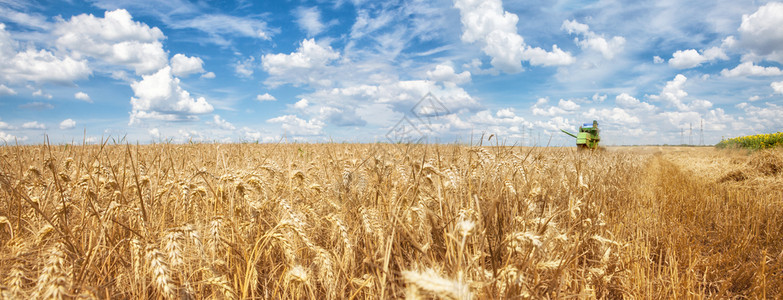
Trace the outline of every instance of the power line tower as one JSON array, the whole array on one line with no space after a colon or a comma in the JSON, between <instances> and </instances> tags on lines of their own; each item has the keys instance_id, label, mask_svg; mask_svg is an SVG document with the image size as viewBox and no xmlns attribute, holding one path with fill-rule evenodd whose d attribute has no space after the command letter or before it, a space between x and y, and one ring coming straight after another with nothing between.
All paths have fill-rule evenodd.
<instances>
[{"instance_id":1,"label":"power line tower","mask_svg":"<svg viewBox=\"0 0 783 300\"><path fill-rule=\"evenodd\" d=\"M522 146L525 146L526 142L525 144L525 125L523 125L522 132Z\"/></svg>"},{"instance_id":2,"label":"power line tower","mask_svg":"<svg viewBox=\"0 0 783 300\"><path fill-rule=\"evenodd\" d=\"M701 119L700 122L701 122L700 127L700 145L704 146L703 126L703 119Z\"/></svg>"},{"instance_id":3,"label":"power line tower","mask_svg":"<svg viewBox=\"0 0 783 300\"><path fill-rule=\"evenodd\" d=\"M528 129L529 136L528 134L528 136L532 138L532 125L531 128Z\"/></svg>"},{"instance_id":4,"label":"power line tower","mask_svg":"<svg viewBox=\"0 0 783 300\"><path fill-rule=\"evenodd\" d=\"M690 127L689 136L689 145L692 145L693 144L692 139L692 132L693 128L692 123L689 123Z\"/></svg>"},{"instance_id":5,"label":"power line tower","mask_svg":"<svg viewBox=\"0 0 783 300\"><path fill-rule=\"evenodd\" d=\"M681 128L681 143L679 144L683 145L684 143L684 128Z\"/></svg>"}]
</instances>

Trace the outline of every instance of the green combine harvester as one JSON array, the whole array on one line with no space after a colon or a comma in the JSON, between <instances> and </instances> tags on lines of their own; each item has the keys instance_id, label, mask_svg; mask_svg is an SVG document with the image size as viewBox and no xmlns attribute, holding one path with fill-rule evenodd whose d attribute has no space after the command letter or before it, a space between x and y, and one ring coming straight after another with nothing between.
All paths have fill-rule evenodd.
<instances>
[{"instance_id":1,"label":"green combine harvester","mask_svg":"<svg viewBox=\"0 0 783 300\"><path fill-rule=\"evenodd\" d=\"M599 134L598 123L595 119L592 123L585 123L581 126L579 128L578 134L576 135L562 129L561 131L575 138L578 150L590 149L591 150L597 150L599 147L600 138Z\"/></svg>"}]
</instances>

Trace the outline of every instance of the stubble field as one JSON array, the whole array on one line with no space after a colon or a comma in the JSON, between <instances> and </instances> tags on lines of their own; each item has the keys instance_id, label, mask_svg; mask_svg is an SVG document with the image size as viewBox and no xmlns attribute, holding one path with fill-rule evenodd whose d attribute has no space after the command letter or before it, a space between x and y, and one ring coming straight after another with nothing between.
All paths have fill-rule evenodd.
<instances>
[{"instance_id":1,"label":"stubble field","mask_svg":"<svg viewBox=\"0 0 783 300\"><path fill-rule=\"evenodd\" d=\"M480 299L489 298L775 298L783 297L783 152L779 149L751 153L710 148L618 147L599 152L577 152L572 148L531 148L492 146L344 144L283 144L107 145L78 146L1 146L0 153L0 286L3 298L239 298L291 299L412 298Z\"/></svg>"}]
</instances>

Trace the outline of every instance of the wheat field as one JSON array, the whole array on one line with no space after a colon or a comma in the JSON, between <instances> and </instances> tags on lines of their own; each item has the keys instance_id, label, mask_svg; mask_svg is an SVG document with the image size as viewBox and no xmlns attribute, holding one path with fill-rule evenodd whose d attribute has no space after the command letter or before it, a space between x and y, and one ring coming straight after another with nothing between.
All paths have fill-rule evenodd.
<instances>
[{"instance_id":1,"label":"wheat field","mask_svg":"<svg viewBox=\"0 0 783 300\"><path fill-rule=\"evenodd\" d=\"M105 142L99 145L0 146L0 284L3 299L45 298L318 299L436 298L440 299L643 298L783 298L783 150L765 150L752 153L711 148L619 147L599 152L578 152L571 148L530 148L503 146L351 144L168 144L132 145Z\"/></svg>"}]
</instances>

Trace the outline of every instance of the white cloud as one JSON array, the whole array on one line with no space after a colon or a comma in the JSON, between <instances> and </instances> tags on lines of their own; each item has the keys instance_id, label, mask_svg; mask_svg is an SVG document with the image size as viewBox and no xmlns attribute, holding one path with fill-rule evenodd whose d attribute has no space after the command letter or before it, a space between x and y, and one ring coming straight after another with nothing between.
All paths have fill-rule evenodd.
<instances>
[{"instance_id":1,"label":"white cloud","mask_svg":"<svg viewBox=\"0 0 783 300\"><path fill-rule=\"evenodd\" d=\"M615 100L615 104L624 109L648 111L652 111L656 108L654 106L646 102L641 101L633 97L626 93L622 93L616 96Z\"/></svg>"},{"instance_id":2,"label":"white cloud","mask_svg":"<svg viewBox=\"0 0 783 300\"><path fill-rule=\"evenodd\" d=\"M27 122L22 125L22 128L27 129L36 129L45 130L46 128L47 127L43 124L39 123L36 121L29 121L31 122Z\"/></svg>"},{"instance_id":3,"label":"white cloud","mask_svg":"<svg viewBox=\"0 0 783 300\"><path fill-rule=\"evenodd\" d=\"M720 59L721 60L726 60L729 58L722 49L717 47L713 47L703 51L700 53L694 49L684 50L679 50L674 53L672 58L669 61L669 65L675 68L680 69L694 68L704 63Z\"/></svg>"},{"instance_id":4,"label":"white cloud","mask_svg":"<svg viewBox=\"0 0 783 300\"><path fill-rule=\"evenodd\" d=\"M686 110L687 106L683 103L683 99L689 94L682 89L687 79L684 75L678 73L673 80L667 82L665 86L659 95L653 95L649 98L655 101L661 101L670 106L673 106L680 110Z\"/></svg>"},{"instance_id":5,"label":"white cloud","mask_svg":"<svg viewBox=\"0 0 783 300\"><path fill-rule=\"evenodd\" d=\"M501 0L474 1L470 0L455 0L454 6L460 10L463 33L461 38L463 42L480 44L484 53L492 58L490 63L496 68L507 73L515 73L523 70L521 63L523 60L529 61L531 65L543 65L547 66L558 65L567 65L574 62L574 58L567 52L562 51L554 44L552 53L540 48L533 48L525 44L523 37L518 34L517 29L518 15L503 10Z\"/></svg>"},{"instance_id":6,"label":"white cloud","mask_svg":"<svg viewBox=\"0 0 783 300\"><path fill-rule=\"evenodd\" d=\"M76 127L76 122L73 120L69 118L64 120L59 124L59 128L63 130L72 129Z\"/></svg>"},{"instance_id":7,"label":"white cloud","mask_svg":"<svg viewBox=\"0 0 783 300\"><path fill-rule=\"evenodd\" d=\"M3 84L0 84L0 96L7 95L16 95L17 93L16 91L8 87Z\"/></svg>"},{"instance_id":8,"label":"white cloud","mask_svg":"<svg viewBox=\"0 0 783 300\"><path fill-rule=\"evenodd\" d=\"M200 76L201 78L208 79L212 79L216 77L215 73L211 72L207 72Z\"/></svg>"},{"instance_id":9,"label":"white cloud","mask_svg":"<svg viewBox=\"0 0 783 300\"><path fill-rule=\"evenodd\" d=\"M638 124L642 121L636 116L632 115L627 111L619 107L615 107L610 109L601 109L591 108L587 111L581 115L586 119L601 120L602 122L607 121L612 123L616 126L631 125Z\"/></svg>"},{"instance_id":10,"label":"white cloud","mask_svg":"<svg viewBox=\"0 0 783 300\"><path fill-rule=\"evenodd\" d=\"M565 30L570 34L576 33L584 36L584 39L580 40L576 37L575 42L583 49L590 49L601 53L605 59L612 59L615 55L623 50L625 43L625 39L621 36L615 36L607 40L606 38L591 31L589 31L589 26L585 24L580 23L575 20L570 21L566 20L562 24L561 28Z\"/></svg>"},{"instance_id":11,"label":"white cloud","mask_svg":"<svg viewBox=\"0 0 783 300\"><path fill-rule=\"evenodd\" d=\"M74 98L80 100L90 103L92 103L93 102L89 95L83 92L77 92L76 94L75 92Z\"/></svg>"},{"instance_id":12,"label":"white cloud","mask_svg":"<svg viewBox=\"0 0 783 300\"><path fill-rule=\"evenodd\" d=\"M304 109L308 107L309 105L309 101L306 99L301 99L294 104L294 108L299 109Z\"/></svg>"},{"instance_id":13,"label":"white cloud","mask_svg":"<svg viewBox=\"0 0 783 300\"><path fill-rule=\"evenodd\" d=\"M551 117L553 116L566 114L567 112L563 109L557 106L548 106L548 99L544 98L539 98L535 104L531 108L531 110L534 115Z\"/></svg>"},{"instance_id":14,"label":"white cloud","mask_svg":"<svg viewBox=\"0 0 783 300\"><path fill-rule=\"evenodd\" d=\"M783 48L779 47L783 44L783 3L777 2L772 2L760 7L757 11L750 15L743 15L741 24L738 30L740 34L740 40L739 44L750 51L750 58L761 58L783 63Z\"/></svg>"},{"instance_id":15,"label":"white cloud","mask_svg":"<svg viewBox=\"0 0 783 300\"><path fill-rule=\"evenodd\" d=\"M15 136L2 131L0 131L0 142L7 143L12 143L15 141L23 141L27 140L27 136L19 137Z\"/></svg>"},{"instance_id":16,"label":"white cloud","mask_svg":"<svg viewBox=\"0 0 783 300\"><path fill-rule=\"evenodd\" d=\"M170 63L172 70L172 74L175 76L185 77L192 74L200 73L204 73L205 71L203 68L203 60L198 57L189 57L185 55L181 54L176 54L171 58Z\"/></svg>"},{"instance_id":17,"label":"white cloud","mask_svg":"<svg viewBox=\"0 0 783 300\"><path fill-rule=\"evenodd\" d=\"M68 56L57 55L47 50L37 50L31 46L17 52L20 47L16 41L12 39L10 33L5 30L5 24L0 23L0 80L7 82L19 82L30 81L38 83L44 82L69 83L75 80L86 78L92 73L85 60Z\"/></svg>"},{"instance_id":18,"label":"white cloud","mask_svg":"<svg viewBox=\"0 0 783 300\"><path fill-rule=\"evenodd\" d=\"M721 72L721 75L725 77L732 77L755 76L774 76L783 75L783 71L776 67L766 67L755 65L752 61L747 61L738 65L734 68L730 70L724 68Z\"/></svg>"},{"instance_id":19,"label":"white cloud","mask_svg":"<svg viewBox=\"0 0 783 300\"><path fill-rule=\"evenodd\" d=\"M210 41L219 45L227 46L231 44L225 37L229 35L253 38L259 38L265 40L269 40L273 33L267 28L267 24L254 17L248 17L246 18L221 14L198 14L189 19L172 19L167 24L169 28L179 29L192 28L200 30L206 33L211 37Z\"/></svg>"},{"instance_id":20,"label":"white cloud","mask_svg":"<svg viewBox=\"0 0 783 300\"><path fill-rule=\"evenodd\" d=\"M326 125L322 122L315 119L311 119L308 121L299 118L295 115L285 115L267 120L268 123L280 123L284 131L288 134L296 136L312 136L321 134L322 128Z\"/></svg>"},{"instance_id":21,"label":"white cloud","mask_svg":"<svg viewBox=\"0 0 783 300\"><path fill-rule=\"evenodd\" d=\"M243 127L241 130L244 135L244 137L250 140L260 140L262 136L262 133L258 131L248 127Z\"/></svg>"},{"instance_id":22,"label":"white cloud","mask_svg":"<svg viewBox=\"0 0 783 300\"><path fill-rule=\"evenodd\" d=\"M160 139L162 135L161 134L158 128L152 128L148 130L148 132L152 137L156 139Z\"/></svg>"},{"instance_id":23,"label":"white cloud","mask_svg":"<svg viewBox=\"0 0 783 300\"><path fill-rule=\"evenodd\" d=\"M654 56L653 59L654 64L660 64L664 62L665 60L659 56Z\"/></svg>"},{"instance_id":24,"label":"white cloud","mask_svg":"<svg viewBox=\"0 0 783 300\"><path fill-rule=\"evenodd\" d=\"M310 36L315 36L324 30L326 26L321 22L321 14L317 7L312 7L308 8L302 7L298 7L294 12L297 19L296 21L299 27L303 30Z\"/></svg>"},{"instance_id":25,"label":"white cloud","mask_svg":"<svg viewBox=\"0 0 783 300\"><path fill-rule=\"evenodd\" d=\"M496 112L496 116L500 118L512 118L516 117L516 114L515 114L513 109L511 108L506 108L504 109L499 110Z\"/></svg>"},{"instance_id":26,"label":"white cloud","mask_svg":"<svg viewBox=\"0 0 783 300\"><path fill-rule=\"evenodd\" d=\"M124 8L112 11L106 11L103 18L99 18L92 15L83 14L71 17L68 21L58 23L54 32L57 36L56 45L61 49L69 49L78 59L82 56L91 56L109 64L124 66L132 69L138 74L148 74L161 68L168 63L168 57L162 46L161 41L166 38L161 31L156 27L151 28L147 25L133 20L131 16Z\"/></svg>"},{"instance_id":27,"label":"white cloud","mask_svg":"<svg viewBox=\"0 0 783 300\"><path fill-rule=\"evenodd\" d=\"M780 82L772 82L770 85L773 89L775 93L783 94L783 81L778 81Z\"/></svg>"},{"instance_id":28,"label":"white cloud","mask_svg":"<svg viewBox=\"0 0 783 300\"><path fill-rule=\"evenodd\" d=\"M8 124L8 123L1 121L0 122L0 130L12 130L16 129L16 127Z\"/></svg>"},{"instance_id":29,"label":"white cloud","mask_svg":"<svg viewBox=\"0 0 783 300\"><path fill-rule=\"evenodd\" d=\"M708 109L712 107L714 105L710 101L702 99L696 99L692 101L691 101L688 107L690 110L699 111L703 111Z\"/></svg>"},{"instance_id":30,"label":"white cloud","mask_svg":"<svg viewBox=\"0 0 783 300\"><path fill-rule=\"evenodd\" d=\"M266 94L260 94L256 96L256 98L257 100L262 102L265 101L276 101L277 99L273 96L268 93L264 93Z\"/></svg>"},{"instance_id":31,"label":"white cloud","mask_svg":"<svg viewBox=\"0 0 783 300\"><path fill-rule=\"evenodd\" d=\"M271 75L266 82L268 85L275 86L285 83L301 84L303 83L320 86L329 86L333 82L322 75L326 72L326 67L330 62L339 58L341 54L333 50L331 46L317 44L314 39L305 39L301 43L297 51L289 54L267 54L262 57L262 63L263 69Z\"/></svg>"},{"instance_id":32,"label":"white cloud","mask_svg":"<svg viewBox=\"0 0 783 300\"><path fill-rule=\"evenodd\" d=\"M568 100L560 99L558 103L558 107L566 111L574 111L579 109L580 105L575 102L571 100Z\"/></svg>"},{"instance_id":33,"label":"white cloud","mask_svg":"<svg viewBox=\"0 0 783 300\"><path fill-rule=\"evenodd\" d=\"M235 67L235 72L238 76L245 77L250 77L253 75L255 67L255 62L254 64L255 59L254 57L250 57L250 58L243 60L245 61L240 61L236 62Z\"/></svg>"},{"instance_id":34,"label":"white cloud","mask_svg":"<svg viewBox=\"0 0 783 300\"><path fill-rule=\"evenodd\" d=\"M761 97L757 95L756 95L749 97L748 100L752 102L757 101L761 99Z\"/></svg>"},{"instance_id":35,"label":"white cloud","mask_svg":"<svg viewBox=\"0 0 783 300\"><path fill-rule=\"evenodd\" d=\"M471 81L471 74L467 71L457 74L452 66L448 64L439 64L432 70L426 72L427 78L440 82L447 82L457 84L461 84L466 83Z\"/></svg>"},{"instance_id":36,"label":"white cloud","mask_svg":"<svg viewBox=\"0 0 783 300\"><path fill-rule=\"evenodd\" d=\"M4 19L16 24L24 26L31 28L42 30L48 30L51 28L52 24L48 22L46 17L37 13L29 14L4 7L0 7L0 20ZM7 5L14 2L3 1Z\"/></svg>"},{"instance_id":37,"label":"white cloud","mask_svg":"<svg viewBox=\"0 0 783 300\"><path fill-rule=\"evenodd\" d=\"M40 89L38 89L32 93L32 96L37 97L41 97L49 99L52 99L53 97L51 94L47 93Z\"/></svg>"},{"instance_id":38,"label":"white cloud","mask_svg":"<svg viewBox=\"0 0 783 300\"><path fill-rule=\"evenodd\" d=\"M223 119L218 115L217 114L213 116L214 124L219 127L226 130L235 130L236 128L234 125L224 119Z\"/></svg>"},{"instance_id":39,"label":"white cloud","mask_svg":"<svg viewBox=\"0 0 783 300\"><path fill-rule=\"evenodd\" d=\"M783 125L783 118L779 118L783 113L783 107L772 103L764 103L764 106L760 107L747 104L739 108L744 110L747 116L744 121L758 126L760 131L766 131L779 130Z\"/></svg>"},{"instance_id":40,"label":"white cloud","mask_svg":"<svg viewBox=\"0 0 783 300\"><path fill-rule=\"evenodd\" d=\"M179 140L184 141L189 141L200 142L205 140L201 132L194 130L187 130L179 129L178 132L180 136Z\"/></svg>"},{"instance_id":41,"label":"white cloud","mask_svg":"<svg viewBox=\"0 0 783 300\"><path fill-rule=\"evenodd\" d=\"M144 75L142 81L136 81L131 84L135 97L131 97L132 110L129 125L146 118L166 120L178 120L185 119L192 115L209 113L213 111L213 106L207 102L205 98L201 97L195 99L191 97L190 93L180 87L180 80L171 74L171 67L167 66L155 73L150 75Z\"/></svg>"}]
</instances>

